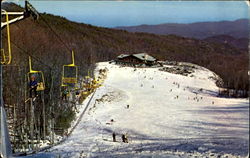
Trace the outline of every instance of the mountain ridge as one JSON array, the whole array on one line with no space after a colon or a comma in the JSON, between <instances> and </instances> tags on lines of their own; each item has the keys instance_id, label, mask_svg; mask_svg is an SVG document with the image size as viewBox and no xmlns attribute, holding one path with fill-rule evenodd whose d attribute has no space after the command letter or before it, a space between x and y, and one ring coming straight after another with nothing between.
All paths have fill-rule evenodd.
<instances>
[{"instance_id":1,"label":"mountain ridge","mask_svg":"<svg viewBox=\"0 0 250 158\"><path fill-rule=\"evenodd\" d=\"M247 38L235 38L229 35L215 35L217 36L212 36L204 39L205 41L210 42L214 42L223 44L230 45L237 48L247 51L249 44L249 39Z\"/></svg>"},{"instance_id":2,"label":"mountain ridge","mask_svg":"<svg viewBox=\"0 0 250 158\"><path fill-rule=\"evenodd\" d=\"M170 34L174 34L179 35L185 37L189 37L193 38L202 39L216 35L223 34L231 35L232 36L236 38L249 38L249 20L247 19L236 19L238 20L230 21L224 21L206 22L184 23L185 24L179 23L166 23L155 25L147 25L127 26L123 26L115 27L115 29L120 29L125 30L131 32L144 32L158 34L165 35Z\"/></svg>"}]
</instances>

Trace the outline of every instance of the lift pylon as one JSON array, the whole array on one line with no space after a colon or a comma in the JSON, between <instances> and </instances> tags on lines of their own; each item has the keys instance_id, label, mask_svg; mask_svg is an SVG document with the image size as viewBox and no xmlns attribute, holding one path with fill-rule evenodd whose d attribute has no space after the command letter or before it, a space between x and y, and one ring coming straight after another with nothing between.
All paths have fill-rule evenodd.
<instances>
[{"instance_id":1,"label":"lift pylon","mask_svg":"<svg viewBox=\"0 0 250 158\"><path fill-rule=\"evenodd\" d=\"M0 58L0 157L2 157L7 158L12 157L12 152L9 135L7 122L6 121L6 115L4 107L3 92L3 65L10 64L11 62L11 55L10 36L10 32L9 25L22 20L32 15L34 19L37 19L39 14L38 13L31 4L26 1L25 2L25 11L23 12L8 12L4 10L1 8L0 18L1 23L0 36L0 47L1 51ZM2 48L2 29L7 26L8 53L4 52ZM2 22L2 16L5 16L6 20ZM9 19L9 14L10 15L15 18ZM2 0L0 2L2 7Z\"/></svg>"}]
</instances>

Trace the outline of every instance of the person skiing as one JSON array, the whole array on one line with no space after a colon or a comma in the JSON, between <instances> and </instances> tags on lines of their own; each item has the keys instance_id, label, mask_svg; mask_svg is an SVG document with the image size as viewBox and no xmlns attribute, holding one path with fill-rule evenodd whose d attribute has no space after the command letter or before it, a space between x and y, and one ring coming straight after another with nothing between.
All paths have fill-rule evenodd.
<instances>
[{"instance_id":1,"label":"person skiing","mask_svg":"<svg viewBox=\"0 0 250 158\"><path fill-rule=\"evenodd\" d=\"M32 94L33 90L36 98L37 96L37 90L38 82L36 80L34 75L32 75L30 79L30 81L29 85L30 91L29 90L30 94L30 98L32 98Z\"/></svg>"},{"instance_id":2,"label":"person skiing","mask_svg":"<svg viewBox=\"0 0 250 158\"><path fill-rule=\"evenodd\" d=\"M127 134L122 134L122 142L127 143L128 143L128 139Z\"/></svg>"},{"instance_id":3,"label":"person skiing","mask_svg":"<svg viewBox=\"0 0 250 158\"><path fill-rule=\"evenodd\" d=\"M114 142L116 142L116 133L114 132L112 133L113 141Z\"/></svg>"},{"instance_id":4,"label":"person skiing","mask_svg":"<svg viewBox=\"0 0 250 158\"><path fill-rule=\"evenodd\" d=\"M128 134L126 132L125 137L125 143L128 143Z\"/></svg>"},{"instance_id":5,"label":"person skiing","mask_svg":"<svg viewBox=\"0 0 250 158\"><path fill-rule=\"evenodd\" d=\"M122 134L122 142L126 143L125 142L125 136L126 135Z\"/></svg>"}]
</instances>

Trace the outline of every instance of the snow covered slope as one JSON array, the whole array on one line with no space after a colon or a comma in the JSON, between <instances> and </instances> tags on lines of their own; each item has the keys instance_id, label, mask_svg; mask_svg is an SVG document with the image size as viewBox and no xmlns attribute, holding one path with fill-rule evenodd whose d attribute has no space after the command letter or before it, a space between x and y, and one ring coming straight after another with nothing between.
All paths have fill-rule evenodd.
<instances>
[{"instance_id":1,"label":"snow covered slope","mask_svg":"<svg viewBox=\"0 0 250 158\"><path fill-rule=\"evenodd\" d=\"M249 125L249 101L245 99L222 98L216 97L218 89L213 79L216 74L204 68L198 67L192 75L194 77L178 75L162 71L157 68L140 68L120 67L113 64L106 63L99 63L97 69L108 68L108 75L102 87L98 88L88 110L75 130L69 138L63 143L51 149L47 152L32 155L32 157L106 157L204 157L244 157L248 155ZM122 143L121 138L121 134L128 134L129 143ZM117 142L112 142L112 134L115 131Z\"/></svg>"}]
</instances>

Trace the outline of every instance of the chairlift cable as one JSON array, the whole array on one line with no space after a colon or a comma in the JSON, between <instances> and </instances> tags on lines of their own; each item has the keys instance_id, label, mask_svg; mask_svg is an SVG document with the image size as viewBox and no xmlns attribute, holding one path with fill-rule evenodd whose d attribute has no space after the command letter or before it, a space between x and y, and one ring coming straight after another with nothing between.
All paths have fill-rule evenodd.
<instances>
[{"instance_id":1,"label":"chairlift cable","mask_svg":"<svg viewBox=\"0 0 250 158\"><path fill-rule=\"evenodd\" d=\"M39 17L43 20L48 27L60 41L70 53L71 51L71 50L67 44L66 46L66 44L63 40L53 29L50 25L43 17L44 16L39 13Z\"/></svg>"},{"instance_id":2,"label":"chairlift cable","mask_svg":"<svg viewBox=\"0 0 250 158\"><path fill-rule=\"evenodd\" d=\"M29 56L33 57L31 58L34 59L40 63L48 67L52 70L54 70L54 68L49 65L45 63L41 60L30 53L19 46L14 42L11 40L10 41L15 47L19 49L25 54L28 56ZM33 52L37 51L38 48L41 48L39 47ZM4 34L3 36L6 38L6 37Z\"/></svg>"}]
</instances>

